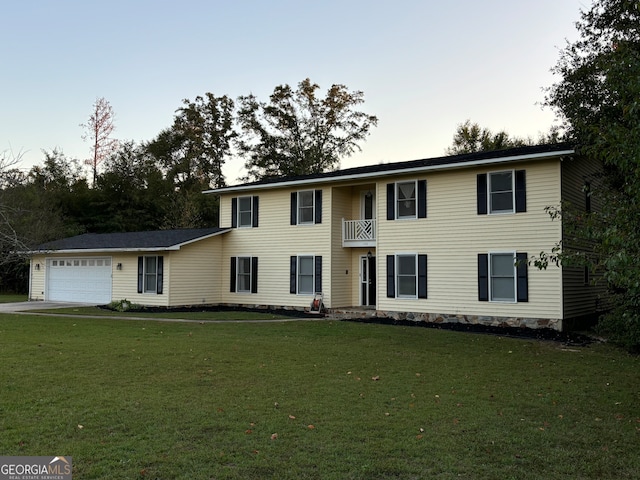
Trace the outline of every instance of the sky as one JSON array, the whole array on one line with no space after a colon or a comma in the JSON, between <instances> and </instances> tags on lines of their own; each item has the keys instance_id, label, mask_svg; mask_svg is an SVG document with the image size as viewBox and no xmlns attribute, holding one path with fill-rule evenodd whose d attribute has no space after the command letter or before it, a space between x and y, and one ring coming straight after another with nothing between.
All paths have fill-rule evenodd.
<instances>
[{"instance_id":1,"label":"sky","mask_svg":"<svg viewBox=\"0 0 640 480\"><path fill-rule=\"evenodd\" d=\"M442 156L450 145L458 125L468 119L494 131L505 130L511 135L535 138L555 124L554 112L541 107L545 89L558 80L550 71L559 58L559 49L577 36L574 25L581 11L590 8L589 0L319 0L112 0L105 2L86 0L0 0L0 62L0 154L22 158L19 167L26 170L43 162L43 151L58 149L68 157L82 160L90 157L90 145L82 140L83 127L97 98L104 97L115 111L115 137L122 141L147 142L173 123L174 114L183 101L209 92L234 98L252 93L265 102L278 84L296 85L306 77L319 84L322 97L333 83L364 92L365 101L360 110L378 116L379 124L361 145L362 151L342 160L341 168ZM223 171L229 184L234 184L243 173L243 159L229 159Z\"/></svg>"}]
</instances>

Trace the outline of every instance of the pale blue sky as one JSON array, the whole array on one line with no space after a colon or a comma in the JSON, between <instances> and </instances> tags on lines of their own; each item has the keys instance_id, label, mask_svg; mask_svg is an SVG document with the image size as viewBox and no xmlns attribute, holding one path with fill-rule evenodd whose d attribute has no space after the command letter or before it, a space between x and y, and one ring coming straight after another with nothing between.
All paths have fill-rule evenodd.
<instances>
[{"instance_id":1,"label":"pale blue sky","mask_svg":"<svg viewBox=\"0 0 640 480\"><path fill-rule=\"evenodd\" d=\"M61 149L67 156L81 159L89 157L89 145L81 140L82 128L97 97L106 97L116 113L116 137L122 140L147 141L172 124L174 112L185 98L192 99L207 92L233 97L253 93L265 101L276 85L287 83L293 86L306 77L319 84L324 93L334 82L365 93L364 111L379 116L379 125L362 146L362 152L343 160L342 167L442 156L451 141L457 125L469 119L493 130L505 129L514 135L535 137L554 123L554 114L536 104L544 98L542 90L555 80L549 71L558 59L558 49L576 36L574 25L580 10L589 8L589 0L394 0L263 1L253 0L111 0L105 3L89 0L0 0L0 62L0 152L23 153L22 167L27 168L42 162L42 150ZM228 183L235 183L244 161L231 160L225 169Z\"/></svg>"}]
</instances>

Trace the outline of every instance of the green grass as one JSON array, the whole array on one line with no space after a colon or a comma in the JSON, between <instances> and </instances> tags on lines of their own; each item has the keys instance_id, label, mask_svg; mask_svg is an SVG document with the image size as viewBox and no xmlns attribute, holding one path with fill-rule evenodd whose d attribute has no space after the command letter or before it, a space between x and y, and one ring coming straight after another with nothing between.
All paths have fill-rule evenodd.
<instances>
[{"instance_id":1,"label":"green grass","mask_svg":"<svg viewBox=\"0 0 640 480\"><path fill-rule=\"evenodd\" d=\"M558 344L417 328L340 322L192 324L14 315L0 315L0 451L2 455L73 455L74 478L89 479L425 479L638 479L640 436L640 359L605 345L566 348Z\"/></svg>"},{"instance_id":2,"label":"green grass","mask_svg":"<svg viewBox=\"0 0 640 480\"><path fill-rule=\"evenodd\" d=\"M285 316L268 312L248 311L239 310L235 311L174 311L170 309L160 312L130 311L120 312L92 306L86 307L70 307L50 309L36 309L30 310L31 312L75 316L94 316L127 317L155 319L178 319L208 321L266 320L273 320L291 318Z\"/></svg>"},{"instance_id":3,"label":"green grass","mask_svg":"<svg viewBox=\"0 0 640 480\"><path fill-rule=\"evenodd\" d=\"M23 302L28 300L28 295L24 294L8 294L2 293L4 294L0 294L0 303L4 303Z\"/></svg>"}]
</instances>

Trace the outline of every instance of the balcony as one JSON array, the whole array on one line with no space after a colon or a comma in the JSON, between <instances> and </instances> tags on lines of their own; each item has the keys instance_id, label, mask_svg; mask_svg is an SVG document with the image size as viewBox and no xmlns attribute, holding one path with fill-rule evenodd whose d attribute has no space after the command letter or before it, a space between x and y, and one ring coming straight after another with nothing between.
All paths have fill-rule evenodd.
<instances>
[{"instance_id":1,"label":"balcony","mask_svg":"<svg viewBox=\"0 0 640 480\"><path fill-rule=\"evenodd\" d=\"M372 247L376 246L376 219L362 220L346 220L342 219L342 243L343 247Z\"/></svg>"}]
</instances>

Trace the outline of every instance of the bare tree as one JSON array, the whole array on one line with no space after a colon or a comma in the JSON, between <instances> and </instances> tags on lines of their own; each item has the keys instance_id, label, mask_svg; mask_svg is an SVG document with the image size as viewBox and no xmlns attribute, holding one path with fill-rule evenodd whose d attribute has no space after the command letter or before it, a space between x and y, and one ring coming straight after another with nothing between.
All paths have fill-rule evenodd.
<instances>
[{"instance_id":1,"label":"bare tree","mask_svg":"<svg viewBox=\"0 0 640 480\"><path fill-rule=\"evenodd\" d=\"M92 157L84 162L91 167L93 176L93 184L95 187L98 165L119 147L117 139L110 137L115 129L115 115L111 105L104 97L99 97L94 103L92 112L86 124L79 125L84 128L85 132L82 136L83 140L91 142Z\"/></svg>"},{"instance_id":2,"label":"bare tree","mask_svg":"<svg viewBox=\"0 0 640 480\"><path fill-rule=\"evenodd\" d=\"M16 259L27 250L26 246L22 239L14 228L12 220L13 208L8 205L5 201L5 188L10 184L9 179L14 176L16 171L14 167L20 162L22 154L14 155L12 153L0 152L0 266L4 265Z\"/></svg>"}]
</instances>

